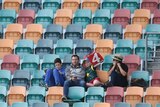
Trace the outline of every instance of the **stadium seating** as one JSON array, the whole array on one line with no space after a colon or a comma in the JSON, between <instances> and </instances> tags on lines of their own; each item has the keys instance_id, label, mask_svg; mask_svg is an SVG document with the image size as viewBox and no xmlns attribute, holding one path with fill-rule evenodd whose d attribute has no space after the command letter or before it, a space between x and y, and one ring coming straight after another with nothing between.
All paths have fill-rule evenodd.
<instances>
[{"instance_id":1,"label":"stadium seating","mask_svg":"<svg viewBox=\"0 0 160 107\"><path fill-rule=\"evenodd\" d=\"M123 102L119 102L115 104L114 107L131 107L129 103Z\"/></svg>"},{"instance_id":2,"label":"stadium seating","mask_svg":"<svg viewBox=\"0 0 160 107\"><path fill-rule=\"evenodd\" d=\"M109 103L94 103L96 104L92 107L111 107Z\"/></svg>"},{"instance_id":3,"label":"stadium seating","mask_svg":"<svg viewBox=\"0 0 160 107\"><path fill-rule=\"evenodd\" d=\"M4 31L3 33L4 28L1 24L0 26L0 39L3 39L3 37Z\"/></svg>"},{"instance_id":4,"label":"stadium seating","mask_svg":"<svg viewBox=\"0 0 160 107\"><path fill-rule=\"evenodd\" d=\"M71 62L71 58L72 54L68 54L66 55L65 55L63 59L63 64L61 65L65 68L69 66L70 66Z\"/></svg>"},{"instance_id":5,"label":"stadium seating","mask_svg":"<svg viewBox=\"0 0 160 107\"><path fill-rule=\"evenodd\" d=\"M11 75L11 72L8 70L0 70L0 86L5 86L8 90L10 86Z\"/></svg>"},{"instance_id":6,"label":"stadium seating","mask_svg":"<svg viewBox=\"0 0 160 107\"><path fill-rule=\"evenodd\" d=\"M13 107L28 107L28 103L24 102L15 102L17 103L13 103L12 106Z\"/></svg>"},{"instance_id":7,"label":"stadium seating","mask_svg":"<svg viewBox=\"0 0 160 107\"><path fill-rule=\"evenodd\" d=\"M32 24L34 22L35 16L35 12L32 10L20 10L17 18L17 23L22 24L25 29L28 24Z\"/></svg>"},{"instance_id":8,"label":"stadium seating","mask_svg":"<svg viewBox=\"0 0 160 107\"><path fill-rule=\"evenodd\" d=\"M0 102L5 102L6 100L7 91L5 86L0 86Z\"/></svg>"},{"instance_id":9,"label":"stadium seating","mask_svg":"<svg viewBox=\"0 0 160 107\"><path fill-rule=\"evenodd\" d=\"M31 82L31 86L39 86L41 82L42 84L43 82L43 76L46 74L44 73L46 72L37 70L33 72Z\"/></svg>"},{"instance_id":10,"label":"stadium seating","mask_svg":"<svg viewBox=\"0 0 160 107\"><path fill-rule=\"evenodd\" d=\"M158 0L143 0L141 4L141 8L143 9L147 9L151 11L152 14L157 8L158 10L158 6L159 2Z\"/></svg>"},{"instance_id":11,"label":"stadium seating","mask_svg":"<svg viewBox=\"0 0 160 107\"><path fill-rule=\"evenodd\" d=\"M102 66L102 70L107 71L108 71L113 63L112 55L106 55L104 58L104 60Z\"/></svg>"},{"instance_id":12,"label":"stadium seating","mask_svg":"<svg viewBox=\"0 0 160 107\"><path fill-rule=\"evenodd\" d=\"M92 10L92 14L93 13L100 7L100 0L93 0L87 1L89 0L83 0L82 5L83 10L84 9L88 9Z\"/></svg>"},{"instance_id":13,"label":"stadium seating","mask_svg":"<svg viewBox=\"0 0 160 107\"><path fill-rule=\"evenodd\" d=\"M156 87L157 85L157 87L160 86L160 72L158 71L153 71L152 73L151 86L152 86Z\"/></svg>"},{"instance_id":14,"label":"stadium seating","mask_svg":"<svg viewBox=\"0 0 160 107\"><path fill-rule=\"evenodd\" d=\"M2 102L0 102L0 107L8 107L7 104L8 103Z\"/></svg>"},{"instance_id":15,"label":"stadium seating","mask_svg":"<svg viewBox=\"0 0 160 107\"><path fill-rule=\"evenodd\" d=\"M114 11L120 7L120 0L103 0L102 3L102 9L108 9L112 12L110 13L114 13Z\"/></svg>"},{"instance_id":16,"label":"stadium seating","mask_svg":"<svg viewBox=\"0 0 160 107\"><path fill-rule=\"evenodd\" d=\"M153 24L160 24L160 18L159 20L160 12L158 9L156 9L153 14Z\"/></svg>"},{"instance_id":17,"label":"stadium seating","mask_svg":"<svg viewBox=\"0 0 160 107\"><path fill-rule=\"evenodd\" d=\"M135 10L140 8L140 0L123 0L122 3L122 8L124 9L128 9L132 12L130 13L134 13Z\"/></svg>"},{"instance_id":18,"label":"stadium seating","mask_svg":"<svg viewBox=\"0 0 160 107\"><path fill-rule=\"evenodd\" d=\"M157 102L156 107L160 107L160 103L158 103Z\"/></svg>"},{"instance_id":19,"label":"stadium seating","mask_svg":"<svg viewBox=\"0 0 160 107\"><path fill-rule=\"evenodd\" d=\"M67 103L57 103L53 104L53 107L69 107L69 104Z\"/></svg>"},{"instance_id":20,"label":"stadium seating","mask_svg":"<svg viewBox=\"0 0 160 107\"><path fill-rule=\"evenodd\" d=\"M89 107L89 103L81 102L76 102L78 103L74 103L73 106L74 107Z\"/></svg>"},{"instance_id":21,"label":"stadium seating","mask_svg":"<svg viewBox=\"0 0 160 107\"><path fill-rule=\"evenodd\" d=\"M138 103L138 105L137 103L135 107L152 107L152 105L147 103Z\"/></svg>"},{"instance_id":22,"label":"stadium seating","mask_svg":"<svg viewBox=\"0 0 160 107\"><path fill-rule=\"evenodd\" d=\"M38 102L36 103L35 103L31 106L34 107L48 107L48 104L44 102Z\"/></svg>"},{"instance_id":23,"label":"stadium seating","mask_svg":"<svg viewBox=\"0 0 160 107\"><path fill-rule=\"evenodd\" d=\"M81 2L80 4L81 0L64 0L63 3L62 8L65 9L70 9L74 12L73 13L78 9L79 9Z\"/></svg>"}]
</instances>

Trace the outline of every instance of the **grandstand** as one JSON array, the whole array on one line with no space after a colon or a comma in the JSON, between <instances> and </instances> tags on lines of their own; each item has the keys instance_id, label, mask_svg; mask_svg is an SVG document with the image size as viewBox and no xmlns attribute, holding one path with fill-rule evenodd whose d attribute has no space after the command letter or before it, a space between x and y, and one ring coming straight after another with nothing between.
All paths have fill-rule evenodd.
<instances>
[{"instance_id":1,"label":"grandstand","mask_svg":"<svg viewBox=\"0 0 160 107\"><path fill-rule=\"evenodd\" d=\"M160 38L160 0L0 0L0 107L160 107ZM69 87L69 100L65 102L62 102L63 91L63 87L49 87L47 92L44 87L38 85L43 81L42 77L45 73L44 70L54 67L54 59L61 58L63 63L63 67L67 67L71 62L71 55L76 54L80 56L81 62L85 56L94 51L99 53L103 56L104 60L100 67L98 74L102 81L104 81L109 78L106 74L112 63L112 56L115 54L121 54L124 58L123 62L126 63L129 69L128 78L129 83L131 83L131 78L143 78L146 82L148 86L144 88L130 85L124 88L115 86L105 89L101 87L92 87L85 89L82 87Z\"/></svg>"}]
</instances>

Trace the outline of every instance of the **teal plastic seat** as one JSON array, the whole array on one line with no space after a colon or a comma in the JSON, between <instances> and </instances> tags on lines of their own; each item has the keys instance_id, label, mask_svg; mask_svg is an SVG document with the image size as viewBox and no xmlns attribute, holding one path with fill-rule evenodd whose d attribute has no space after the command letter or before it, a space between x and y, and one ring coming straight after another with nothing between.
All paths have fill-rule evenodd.
<instances>
[{"instance_id":1,"label":"teal plastic seat","mask_svg":"<svg viewBox=\"0 0 160 107\"><path fill-rule=\"evenodd\" d=\"M63 38L63 27L61 25L51 24L47 26L46 31L44 34L44 38L47 39L49 39L53 41L53 43L56 43L58 40Z\"/></svg>"},{"instance_id":2,"label":"teal plastic seat","mask_svg":"<svg viewBox=\"0 0 160 107\"><path fill-rule=\"evenodd\" d=\"M69 107L69 104L67 103L55 103L54 102L53 107Z\"/></svg>"},{"instance_id":3,"label":"teal plastic seat","mask_svg":"<svg viewBox=\"0 0 160 107\"><path fill-rule=\"evenodd\" d=\"M75 54L77 54L80 58L81 59L85 58L83 57L85 56L92 52L94 47L94 42L90 40L86 40L82 39L78 41L75 49Z\"/></svg>"},{"instance_id":4,"label":"teal plastic seat","mask_svg":"<svg viewBox=\"0 0 160 107\"><path fill-rule=\"evenodd\" d=\"M103 0L102 3L102 9L108 9L112 12L110 13L114 13L114 11L120 7L120 0Z\"/></svg>"},{"instance_id":5,"label":"teal plastic seat","mask_svg":"<svg viewBox=\"0 0 160 107\"><path fill-rule=\"evenodd\" d=\"M24 40L19 40L17 43L17 45L15 49L15 54L19 55L22 59L24 55L27 54L33 54L34 42L32 40L22 39Z\"/></svg>"},{"instance_id":6,"label":"teal plastic seat","mask_svg":"<svg viewBox=\"0 0 160 107\"><path fill-rule=\"evenodd\" d=\"M120 39L117 41L117 47L116 45L115 52L116 54L120 54L124 56L131 54L132 54L133 45L133 41L132 40Z\"/></svg>"},{"instance_id":7,"label":"teal plastic seat","mask_svg":"<svg viewBox=\"0 0 160 107\"><path fill-rule=\"evenodd\" d=\"M43 67L40 69L44 70L49 69L53 69L55 67L54 64L54 60L57 58L59 58L59 56L54 54L47 54L43 56L43 60L42 65L41 67Z\"/></svg>"},{"instance_id":8,"label":"teal plastic seat","mask_svg":"<svg viewBox=\"0 0 160 107\"><path fill-rule=\"evenodd\" d=\"M3 39L3 27L4 26L0 25L0 39Z\"/></svg>"},{"instance_id":9,"label":"teal plastic seat","mask_svg":"<svg viewBox=\"0 0 160 107\"><path fill-rule=\"evenodd\" d=\"M131 13L134 13L135 10L140 8L140 0L123 0L122 3L122 8L127 9L129 9Z\"/></svg>"},{"instance_id":10,"label":"teal plastic seat","mask_svg":"<svg viewBox=\"0 0 160 107\"><path fill-rule=\"evenodd\" d=\"M74 107L89 107L89 103L81 102L76 102L78 103L74 103L73 106Z\"/></svg>"},{"instance_id":11,"label":"teal plastic seat","mask_svg":"<svg viewBox=\"0 0 160 107\"><path fill-rule=\"evenodd\" d=\"M46 91L45 93L45 87L35 86L33 86L29 88L27 97L27 101L30 107L31 105L32 107L33 102L34 103L44 102L45 100Z\"/></svg>"},{"instance_id":12,"label":"teal plastic seat","mask_svg":"<svg viewBox=\"0 0 160 107\"><path fill-rule=\"evenodd\" d=\"M16 102L12 104L12 107L28 107L28 103L24 102Z\"/></svg>"},{"instance_id":13,"label":"teal plastic seat","mask_svg":"<svg viewBox=\"0 0 160 107\"><path fill-rule=\"evenodd\" d=\"M40 24L42 24L43 28L45 28L50 24L52 24L53 20L53 15L54 17L53 11L50 9L42 9L44 10L39 10L37 14L37 16L35 20L35 23ZM47 13L47 14L46 15L46 13Z\"/></svg>"},{"instance_id":14,"label":"teal plastic seat","mask_svg":"<svg viewBox=\"0 0 160 107\"><path fill-rule=\"evenodd\" d=\"M156 103L156 107L160 107L160 103L158 103L157 105Z\"/></svg>"},{"instance_id":15,"label":"teal plastic seat","mask_svg":"<svg viewBox=\"0 0 160 107\"><path fill-rule=\"evenodd\" d=\"M123 102L119 102L115 104L114 107L131 107L129 103Z\"/></svg>"},{"instance_id":16,"label":"teal plastic seat","mask_svg":"<svg viewBox=\"0 0 160 107\"><path fill-rule=\"evenodd\" d=\"M31 83L32 86L39 86L41 82L42 84L43 81L43 77L45 74L46 73L42 70L37 70L35 71L34 71L32 76Z\"/></svg>"},{"instance_id":17,"label":"teal plastic seat","mask_svg":"<svg viewBox=\"0 0 160 107\"><path fill-rule=\"evenodd\" d=\"M68 54L64 56L63 61L63 65L62 63L63 68L66 68L71 65L71 60L72 54Z\"/></svg>"},{"instance_id":18,"label":"teal plastic seat","mask_svg":"<svg viewBox=\"0 0 160 107\"><path fill-rule=\"evenodd\" d=\"M29 70L32 71L40 69L39 68L40 60L38 55L32 54L27 54L23 56L22 60L21 69L25 70ZM32 75L32 72L31 73Z\"/></svg>"},{"instance_id":19,"label":"teal plastic seat","mask_svg":"<svg viewBox=\"0 0 160 107\"><path fill-rule=\"evenodd\" d=\"M159 42L160 36L160 25L158 24L148 24L146 27L145 33L144 36L145 38L147 35L148 39L149 40L151 41L155 44L160 44L160 40Z\"/></svg>"},{"instance_id":20,"label":"teal plastic seat","mask_svg":"<svg viewBox=\"0 0 160 107\"><path fill-rule=\"evenodd\" d=\"M102 66L102 70L107 71L108 71L113 63L113 58L112 60L113 55L106 55L104 58L104 60Z\"/></svg>"},{"instance_id":21,"label":"teal plastic seat","mask_svg":"<svg viewBox=\"0 0 160 107\"><path fill-rule=\"evenodd\" d=\"M0 107L8 107L6 102L0 102Z\"/></svg>"},{"instance_id":22,"label":"teal plastic seat","mask_svg":"<svg viewBox=\"0 0 160 107\"><path fill-rule=\"evenodd\" d=\"M102 28L106 28L107 25L111 23L111 15L110 10L106 9L99 9L98 11L97 9L93 17L93 23L96 24L100 24L104 27Z\"/></svg>"},{"instance_id":23,"label":"teal plastic seat","mask_svg":"<svg viewBox=\"0 0 160 107\"><path fill-rule=\"evenodd\" d=\"M76 24L80 24L84 27L82 28L86 28L87 25L91 23L92 13L92 11L88 9L78 9L75 13L75 15L73 19L73 23Z\"/></svg>"},{"instance_id":24,"label":"teal plastic seat","mask_svg":"<svg viewBox=\"0 0 160 107\"><path fill-rule=\"evenodd\" d=\"M39 55L40 59L42 59L45 54L52 54L53 48L53 41L48 39L42 39L38 40L38 41L37 45L35 49L35 54Z\"/></svg>"},{"instance_id":25,"label":"teal plastic seat","mask_svg":"<svg viewBox=\"0 0 160 107\"><path fill-rule=\"evenodd\" d=\"M62 40L58 40L57 43L57 47L55 49L55 54L59 55L60 58L63 59L65 55L70 54L72 54L73 50L72 51L73 47L73 41L69 39L60 39Z\"/></svg>"},{"instance_id":26,"label":"teal plastic seat","mask_svg":"<svg viewBox=\"0 0 160 107\"><path fill-rule=\"evenodd\" d=\"M37 103L33 103L32 107L49 107L48 104L48 103L43 102L39 102Z\"/></svg>"},{"instance_id":27,"label":"teal plastic seat","mask_svg":"<svg viewBox=\"0 0 160 107\"><path fill-rule=\"evenodd\" d=\"M87 93L85 97L86 102L89 103L90 107L93 107L94 104L99 102L103 102L104 100L104 89L101 87L89 87L87 91Z\"/></svg>"},{"instance_id":28,"label":"teal plastic seat","mask_svg":"<svg viewBox=\"0 0 160 107\"><path fill-rule=\"evenodd\" d=\"M8 70L0 70L0 86L4 86L8 89L9 89L11 77L11 72Z\"/></svg>"},{"instance_id":29,"label":"teal plastic seat","mask_svg":"<svg viewBox=\"0 0 160 107\"><path fill-rule=\"evenodd\" d=\"M152 105L148 103L138 103L138 105L137 103L135 107L152 107Z\"/></svg>"},{"instance_id":30,"label":"teal plastic seat","mask_svg":"<svg viewBox=\"0 0 160 107\"><path fill-rule=\"evenodd\" d=\"M43 8L46 9L52 9L54 14L55 13L57 12L55 11L61 7L61 0L44 0L43 4Z\"/></svg>"},{"instance_id":31,"label":"teal plastic seat","mask_svg":"<svg viewBox=\"0 0 160 107\"><path fill-rule=\"evenodd\" d=\"M11 9L2 9L4 10L0 10L0 17L1 15L0 20L0 25L4 25L2 26L6 28L8 24L10 24L15 23L16 19L16 11Z\"/></svg>"},{"instance_id":32,"label":"teal plastic seat","mask_svg":"<svg viewBox=\"0 0 160 107\"><path fill-rule=\"evenodd\" d=\"M145 43L146 45L145 39L140 39L139 41L138 39L135 49L135 54L140 56L141 59L145 60L145 50L146 46ZM148 41L148 46L149 44L147 51L148 49L147 58L151 59L150 58L152 57L152 53L149 51L152 51L153 43L152 41Z\"/></svg>"},{"instance_id":33,"label":"teal plastic seat","mask_svg":"<svg viewBox=\"0 0 160 107\"><path fill-rule=\"evenodd\" d=\"M72 25L68 25L66 29L65 35L65 39L69 39L73 40L73 43L76 44L77 43L79 39L83 39L83 26L78 24L70 24Z\"/></svg>"},{"instance_id":34,"label":"teal plastic seat","mask_svg":"<svg viewBox=\"0 0 160 107\"><path fill-rule=\"evenodd\" d=\"M149 86L149 72L147 71L134 71L131 75L131 80L133 78L140 79L141 79L141 78L145 80L148 86Z\"/></svg>"},{"instance_id":35,"label":"teal plastic seat","mask_svg":"<svg viewBox=\"0 0 160 107\"><path fill-rule=\"evenodd\" d=\"M6 100L7 91L5 86L0 86L0 102L5 102ZM0 107L1 107L1 106L0 105Z\"/></svg>"}]
</instances>

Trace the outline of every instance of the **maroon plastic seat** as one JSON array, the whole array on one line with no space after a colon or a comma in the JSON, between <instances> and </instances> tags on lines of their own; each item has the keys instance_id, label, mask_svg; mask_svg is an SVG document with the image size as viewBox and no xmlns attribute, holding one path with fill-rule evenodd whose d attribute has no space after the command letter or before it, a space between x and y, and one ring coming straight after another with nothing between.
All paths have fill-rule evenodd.
<instances>
[{"instance_id":1,"label":"maroon plastic seat","mask_svg":"<svg viewBox=\"0 0 160 107\"><path fill-rule=\"evenodd\" d=\"M123 26L123 28L125 28L127 24L128 25L130 22L131 15L130 10L126 9L117 9L116 11L115 9L114 16L112 22L114 24L119 24Z\"/></svg>"},{"instance_id":2,"label":"maroon plastic seat","mask_svg":"<svg viewBox=\"0 0 160 107\"><path fill-rule=\"evenodd\" d=\"M118 87L114 86L116 87L111 87L107 88L105 99L105 102L110 103L111 107L114 107L114 104L118 102L122 102L123 101L124 93L124 89L122 87Z\"/></svg>"},{"instance_id":3,"label":"maroon plastic seat","mask_svg":"<svg viewBox=\"0 0 160 107\"><path fill-rule=\"evenodd\" d=\"M128 76L130 76L132 72L136 71L136 69L137 71L141 63L141 59L138 55L132 54L133 55L129 55L125 56L123 61L126 65L127 63L128 69Z\"/></svg>"},{"instance_id":4,"label":"maroon plastic seat","mask_svg":"<svg viewBox=\"0 0 160 107\"><path fill-rule=\"evenodd\" d=\"M35 13L35 11L33 10L20 10L19 14L17 18L17 23L19 23L23 25L23 27L25 27L29 24L30 24L34 23Z\"/></svg>"},{"instance_id":5,"label":"maroon plastic seat","mask_svg":"<svg viewBox=\"0 0 160 107\"><path fill-rule=\"evenodd\" d=\"M157 8L158 10L158 0L143 0L141 6L142 9L149 9L151 12L152 14Z\"/></svg>"},{"instance_id":6,"label":"maroon plastic seat","mask_svg":"<svg viewBox=\"0 0 160 107\"><path fill-rule=\"evenodd\" d=\"M153 72L151 82L151 86L159 87L160 85L160 71L156 71L158 70L154 71Z\"/></svg>"},{"instance_id":7,"label":"maroon plastic seat","mask_svg":"<svg viewBox=\"0 0 160 107\"><path fill-rule=\"evenodd\" d=\"M153 24L160 24L160 10L158 9L156 9L153 14Z\"/></svg>"},{"instance_id":8,"label":"maroon plastic seat","mask_svg":"<svg viewBox=\"0 0 160 107\"><path fill-rule=\"evenodd\" d=\"M17 71L20 67L20 57L17 55L11 54L9 55L5 55L3 59L3 61L1 65L1 69L6 70L10 70L12 74L13 74L16 69Z\"/></svg>"}]
</instances>

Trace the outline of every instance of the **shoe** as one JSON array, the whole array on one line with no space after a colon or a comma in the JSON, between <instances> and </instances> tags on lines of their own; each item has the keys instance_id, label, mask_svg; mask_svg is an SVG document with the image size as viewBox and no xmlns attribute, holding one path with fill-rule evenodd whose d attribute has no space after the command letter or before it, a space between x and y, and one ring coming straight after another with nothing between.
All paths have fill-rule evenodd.
<instances>
[{"instance_id":1,"label":"shoe","mask_svg":"<svg viewBox=\"0 0 160 107\"><path fill-rule=\"evenodd\" d=\"M63 96L62 98L62 102L63 101L67 100L67 97Z\"/></svg>"}]
</instances>

